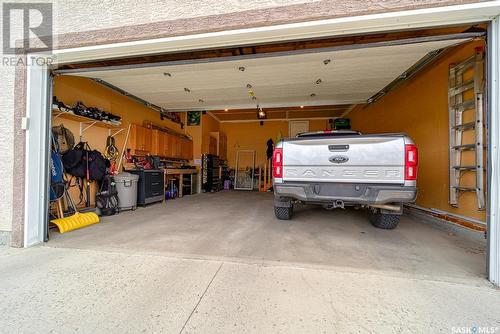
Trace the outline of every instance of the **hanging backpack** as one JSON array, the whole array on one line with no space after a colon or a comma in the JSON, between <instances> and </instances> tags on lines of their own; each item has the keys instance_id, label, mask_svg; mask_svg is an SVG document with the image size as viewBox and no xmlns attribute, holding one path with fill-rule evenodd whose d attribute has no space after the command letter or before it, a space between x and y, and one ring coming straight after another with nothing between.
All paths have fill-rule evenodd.
<instances>
[{"instance_id":1,"label":"hanging backpack","mask_svg":"<svg viewBox=\"0 0 500 334\"><path fill-rule=\"evenodd\" d=\"M74 147L75 143L75 141L73 133L62 125L52 127L52 133L53 137L57 142L60 154L64 154L66 153Z\"/></svg>"}]
</instances>

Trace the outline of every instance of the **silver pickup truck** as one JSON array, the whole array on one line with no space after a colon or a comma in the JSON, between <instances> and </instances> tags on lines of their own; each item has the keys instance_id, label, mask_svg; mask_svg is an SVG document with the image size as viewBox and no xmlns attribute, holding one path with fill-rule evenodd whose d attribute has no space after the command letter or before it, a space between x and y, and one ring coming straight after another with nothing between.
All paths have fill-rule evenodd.
<instances>
[{"instance_id":1,"label":"silver pickup truck","mask_svg":"<svg viewBox=\"0 0 500 334\"><path fill-rule=\"evenodd\" d=\"M367 208L373 225L379 228L392 229L398 225L402 211L402 203L415 202L417 191L416 185L418 158L418 151L412 140L404 134L387 134L363 135L356 131L348 130L335 130L300 134L294 138L285 139L277 143L273 155L274 207L276 218L285 220L292 219L294 203L320 204L328 209L341 208L352 206Z\"/></svg>"}]
</instances>

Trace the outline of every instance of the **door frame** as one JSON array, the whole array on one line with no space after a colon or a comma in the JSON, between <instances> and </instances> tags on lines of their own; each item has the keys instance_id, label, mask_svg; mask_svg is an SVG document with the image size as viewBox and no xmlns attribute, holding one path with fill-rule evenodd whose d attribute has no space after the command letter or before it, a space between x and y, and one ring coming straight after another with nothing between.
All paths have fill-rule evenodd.
<instances>
[{"instance_id":1,"label":"door frame","mask_svg":"<svg viewBox=\"0 0 500 334\"><path fill-rule=\"evenodd\" d=\"M487 114L488 148L487 185L488 189L487 194L487 267L488 279L497 286L500 286L500 181L500 63L499 59L500 55L500 16L497 17L491 21L488 28L487 55Z\"/></svg>"},{"instance_id":2,"label":"door frame","mask_svg":"<svg viewBox=\"0 0 500 334\"><path fill-rule=\"evenodd\" d=\"M23 119L22 129L26 131L25 162L26 169L25 178L24 211L24 232L23 243L24 247L30 247L46 240L48 228L49 171L50 152L49 148L51 120L50 111L52 104L52 77L47 67L34 64L27 68L27 86L26 115ZM39 166L39 168L29 168L29 166Z\"/></svg>"},{"instance_id":3,"label":"door frame","mask_svg":"<svg viewBox=\"0 0 500 334\"><path fill-rule=\"evenodd\" d=\"M310 124L309 120L298 120L296 121L289 121L288 132L288 137L292 137L292 133L291 128L292 128L292 124L296 124L300 123L303 124L307 123L307 126L308 130L306 132L310 131Z\"/></svg>"},{"instance_id":4,"label":"door frame","mask_svg":"<svg viewBox=\"0 0 500 334\"><path fill-rule=\"evenodd\" d=\"M500 203L500 154L497 150L500 146L500 124L498 95L500 94L500 71L498 61L499 57L500 31L499 21L500 9L500 1L489 1L464 5L450 6L350 17L253 28L173 37L58 50L53 51L59 64L159 52L171 52L185 50L192 50L229 45L237 45L285 40L294 40L388 31L441 26L455 24L489 22L488 59L489 126L490 140L488 177L489 182L488 235L488 277L495 285L500 285ZM46 222L46 207L48 192L48 171L51 95L48 90L51 86L48 69L31 66L25 74L27 87L24 99L27 108L21 110L25 116L26 130L26 153L23 168L25 186L23 227L24 247L28 247L44 241L44 222ZM37 55L27 54L28 58Z\"/></svg>"},{"instance_id":5,"label":"door frame","mask_svg":"<svg viewBox=\"0 0 500 334\"><path fill-rule=\"evenodd\" d=\"M235 171L234 189L237 190L248 190L250 191L254 189L254 185L255 165L255 157L256 153L255 150L237 150L236 154ZM239 161L240 153L251 153L252 155L252 167L251 182L251 186L248 188L242 187L238 187L237 184L238 175L239 167Z\"/></svg>"}]
</instances>

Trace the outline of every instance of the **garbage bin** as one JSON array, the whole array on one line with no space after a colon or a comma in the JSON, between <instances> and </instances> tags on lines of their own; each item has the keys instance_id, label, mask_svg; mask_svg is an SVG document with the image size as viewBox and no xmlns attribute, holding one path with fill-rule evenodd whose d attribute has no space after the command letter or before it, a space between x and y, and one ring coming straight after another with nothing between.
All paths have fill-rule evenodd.
<instances>
[{"instance_id":1,"label":"garbage bin","mask_svg":"<svg viewBox=\"0 0 500 334\"><path fill-rule=\"evenodd\" d=\"M140 176L130 173L124 172L114 176L114 178L118 194L119 202L119 210L135 210L137 206L138 182Z\"/></svg>"}]
</instances>

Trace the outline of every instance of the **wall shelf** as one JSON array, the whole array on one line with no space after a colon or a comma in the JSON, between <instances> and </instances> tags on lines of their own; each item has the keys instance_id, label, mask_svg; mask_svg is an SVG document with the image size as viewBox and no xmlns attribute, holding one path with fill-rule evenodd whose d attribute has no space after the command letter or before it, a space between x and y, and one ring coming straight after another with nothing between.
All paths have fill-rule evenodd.
<instances>
[{"instance_id":1,"label":"wall shelf","mask_svg":"<svg viewBox=\"0 0 500 334\"><path fill-rule=\"evenodd\" d=\"M85 131L95 126L98 127L108 129L108 136L114 137L125 129L120 127L122 123L118 124L106 121L102 121L74 114L73 112L69 111L61 111L57 109L53 109L52 114L53 120L59 118L66 119L74 121L79 122L80 127L80 131L79 136L81 140Z\"/></svg>"},{"instance_id":2,"label":"wall shelf","mask_svg":"<svg viewBox=\"0 0 500 334\"><path fill-rule=\"evenodd\" d=\"M52 113L53 120L54 119L61 118L76 121L82 123L86 123L88 124L93 123L95 127L96 126L111 129L115 128L119 128L122 124L117 124L110 122L105 121L101 121L86 117L74 114L73 112L63 112L56 109L54 109Z\"/></svg>"}]
</instances>

